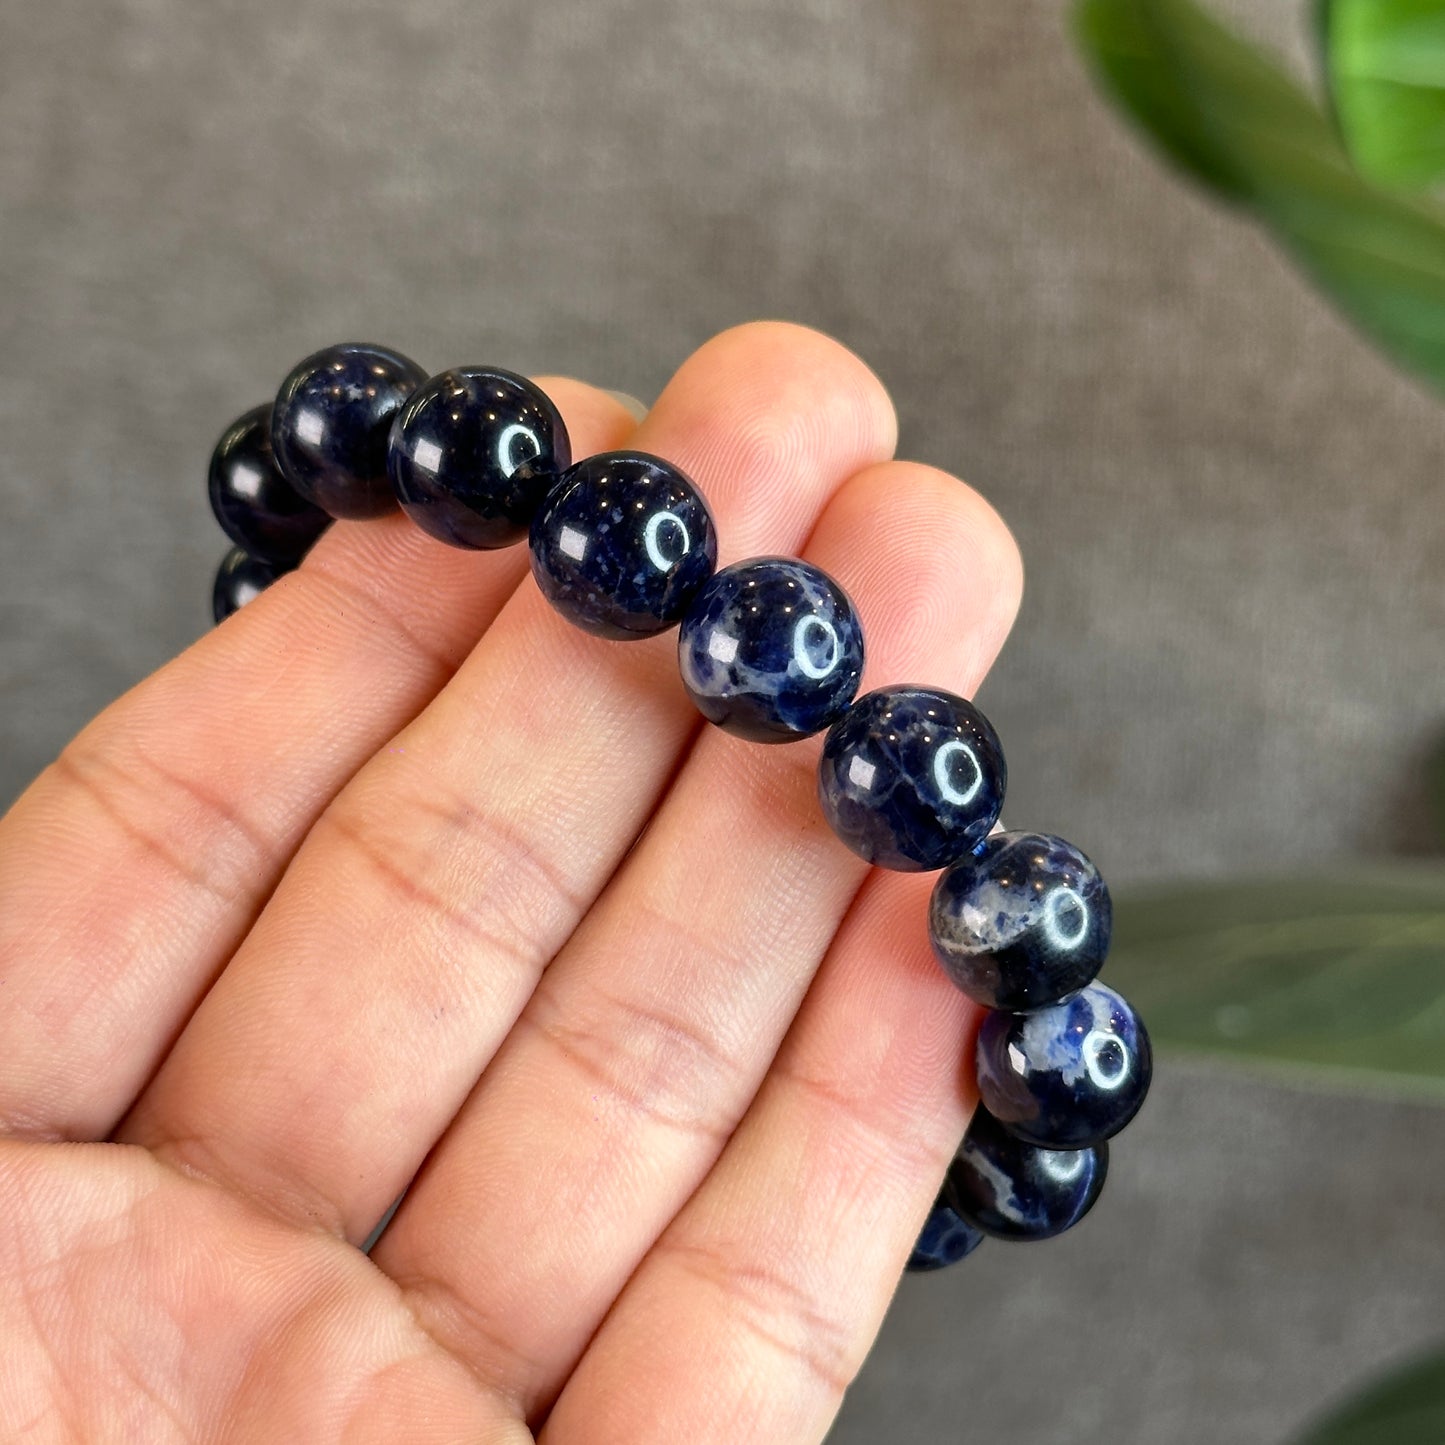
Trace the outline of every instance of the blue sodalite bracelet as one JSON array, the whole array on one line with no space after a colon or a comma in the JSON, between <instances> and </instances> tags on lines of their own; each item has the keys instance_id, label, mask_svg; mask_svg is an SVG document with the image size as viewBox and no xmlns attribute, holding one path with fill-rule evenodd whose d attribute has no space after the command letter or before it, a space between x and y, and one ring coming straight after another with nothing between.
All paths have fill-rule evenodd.
<instances>
[{"instance_id":1,"label":"blue sodalite bracelet","mask_svg":"<svg viewBox=\"0 0 1445 1445\"><path fill-rule=\"evenodd\" d=\"M831 577L800 558L757 556L718 570L715 521L697 485L666 460L633 449L573 461L565 424L553 402L525 377L494 367L459 367L433 376L389 348L348 343L319 351L293 368L272 404L249 411L224 432L209 467L211 509L235 546L220 565L212 598L218 623L295 565L332 519L378 517L400 506L426 532L456 547L491 549L528 539L533 576L550 603L573 624L611 640L652 636L677 625L680 675L689 697L708 721L745 739L779 744L827 730L817 776L820 807L841 841L871 864L903 871L942 870L931 896L928 924L933 951L954 984L986 1009L974 1058L981 1102L908 1261L909 1270L934 1270L968 1256L985 1237L1039 1241L1067 1230L1090 1209L1104 1184L1109 1140L1135 1116L1149 1087L1152 1054L1143 1024L1121 995L1095 980L1110 944L1109 890L1087 856L1057 836L997 830L1008 773L995 729L970 701L929 685L892 685L856 698L864 660L863 628L848 593Z\"/></svg>"}]
</instances>

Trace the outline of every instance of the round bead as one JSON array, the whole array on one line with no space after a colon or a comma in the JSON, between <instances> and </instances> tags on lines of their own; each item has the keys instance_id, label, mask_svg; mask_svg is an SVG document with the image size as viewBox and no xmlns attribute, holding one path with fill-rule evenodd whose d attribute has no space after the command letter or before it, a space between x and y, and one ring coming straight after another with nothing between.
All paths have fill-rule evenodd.
<instances>
[{"instance_id":1,"label":"round bead","mask_svg":"<svg viewBox=\"0 0 1445 1445\"><path fill-rule=\"evenodd\" d=\"M1009 832L989 836L976 851L947 869L938 879L930 901L929 928L933 949L944 969L961 990L987 1007L1019 1012L1044 1007L1090 984L1105 959L1111 935L1111 903L1107 887L1087 856L1060 838L1037 833Z\"/></svg>"},{"instance_id":2,"label":"round bead","mask_svg":"<svg viewBox=\"0 0 1445 1445\"><path fill-rule=\"evenodd\" d=\"M979 1108L949 1171L946 1188L959 1215L990 1237L1026 1242L1045 1239L1062 1233L1083 1218L1101 1193L1107 1172L1108 1145L1068 1151L1045 1150L1011 1136L983 1108Z\"/></svg>"},{"instance_id":3,"label":"round bead","mask_svg":"<svg viewBox=\"0 0 1445 1445\"><path fill-rule=\"evenodd\" d=\"M1048 1149L1075 1149L1102 1142L1122 1129L1142 1106L1152 1074L1151 1048L1144 1026L1128 1003L1116 991L1096 982L1063 1002L1029 1014L992 1013L983 1020L977 1043L977 1074L980 1099L1002 1126L1021 1139Z\"/></svg>"},{"instance_id":4,"label":"round bead","mask_svg":"<svg viewBox=\"0 0 1445 1445\"><path fill-rule=\"evenodd\" d=\"M392 486L404 510L424 531L453 546L478 549L502 548L523 539L548 490L571 462L570 438L561 416L550 398L526 378L495 367L461 367L439 373L422 384L399 410L392 425L387 460Z\"/></svg>"},{"instance_id":5,"label":"round bead","mask_svg":"<svg viewBox=\"0 0 1445 1445\"><path fill-rule=\"evenodd\" d=\"M209 471L209 498L214 515L228 538L253 557L285 567L297 563L332 520L327 514L301 497L275 466L270 437L271 405L265 404L245 413L228 427L213 451Z\"/></svg>"},{"instance_id":6,"label":"round bead","mask_svg":"<svg viewBox=\"0 0 1445 1445\"><path fill-rule=\"evenodd\" d=\"M388 436L394 416L411 393L425 380L425 372L409 359L387 349L365 344L342 344L319 351L298 364L282 384L272 411L272 447L281 473L302 496L335 518L365 519L391 512L397 505L386 468Z\"/></svg>"},{"instance_id":7,"label":"round bead","mask_svg":"<svg viewBox=\"0 0 1445 1445\"><path fill-rule=\"evenodd\" d=\"M983 1233L962 1219L953 1207L945 1190L938 1197L919 1235L905 1268L910 1272L925 1272L940 1269L961 1261L975 1250L985 1237Z\"/></svg>"},{"instance_id":8,"label":"round bead","mask_svg":"<svg viewBox=\"0 0 1445 1445\"><path fill-rule=\"evenodd\" d=\"M903 871L927 871L955 862L983 841L999 815L1006 785L1006 765L996 733L984 715L967 700L942 690L910 685L878 689L857 700L828 732L819 766L818 791L823 813L843 843L871 863Z\"/></svg>"},{"instance_id":9,"label":"round bead","mask_svg":"<svg viewBox=\"0 0 1445 1445\"><path fill-rule=\"evenodd\" d=\"M820 569L796 558L769 556L745 560L719 571L703 586L682 621L679 637L679 663L684 687L703 716L730 733L757 742L789 742L822 730L841 713L857 690L864 659L863 630L852 602L841 586Z\"/></svg>"},{"instance_id":10,"label":"round bead","mask_svg":"<svg viewBox=\"0 0 1445 1445\"><path fill-rule=\"evenodd\" d=\"M532 522L530 538L531 569L541 591L564 616L587 631L613 640L652 636L676 625L716 565L717 546L715 526L706 502L690 480L669 463L643 452L596 454L573 467L551 491Z\"/></svg>"},{"instance_id":11,"label":"round bead","mask_svg":"<svg viewBox=\"0 0 1445 1445\"><path fill-rule=\"evenodd\" d=\"M237 546L227 553L218 569L213 586L212 605L214 620L218 624L242 606L251 601L288 570L251 556Z\"/></svg>"}]
</instances>

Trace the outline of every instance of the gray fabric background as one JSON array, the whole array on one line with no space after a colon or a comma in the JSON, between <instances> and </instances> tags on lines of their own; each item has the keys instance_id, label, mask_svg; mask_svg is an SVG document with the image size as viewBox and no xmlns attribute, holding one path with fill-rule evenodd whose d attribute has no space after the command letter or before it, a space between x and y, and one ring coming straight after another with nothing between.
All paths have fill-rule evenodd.
<instances>
[{"instance_id":1,"label":"gray fabric background","mask_svg":"<svg viewBox=\"0 0 1445 1445\"><path fill-rule=\"evenodd\" d=\"M183 3L179 0L9 0L0 10L0 690L0 804L9 801L92 712L200 633L219 542L202 497L207 451L230 416L269 395L294 358L334 338L374 337L438 367L468 360L571 373L650 398L689 350L724 325L769 314L820 326L856 349L890 385L902 417L902 452L960 472L993 499L1020 537L1030 588L1014 640L982 696L1010 751L1010 819L1076 836L1114 880L1281 869L1426 847L1421 764L1445 720L1445 408L1393 371L1328 311L1258 234L1167 177L1098 99L1066 40L1062 0L922 0L670 3L666 0ZM1174 1068L1117 1154L1108 1200L1085 1229L1034 1254L993 1246L951 1277L908 1281L835 1433L835 1441L1273 1442L1353 1379L1445 1332L1445 1132L1434 1113L1312 1096ZM1303 54L1297 0L1234 5L1253 28Z\"/></svg>"}]
</instances>

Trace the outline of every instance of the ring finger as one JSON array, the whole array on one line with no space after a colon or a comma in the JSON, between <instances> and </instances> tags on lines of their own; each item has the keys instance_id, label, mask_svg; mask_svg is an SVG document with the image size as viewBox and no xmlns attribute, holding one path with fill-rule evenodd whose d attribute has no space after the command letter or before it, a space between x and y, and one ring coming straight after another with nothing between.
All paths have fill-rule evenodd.
<instances>
[{"instance_id":1,"label":"ring finger","mask_svg":"<svg viewBox=\"0 0 1445 1445\"><path fill-rule=\"evenodd\" d=\"M416 1184L372 1257L408 1291L430 1330L532 1420L543 1413L630 1274L711 1167L747 1107L868 867L835 840L818 811L815 776L821 739L763 749L710 729L702 735L644 837L543 979L508 1040ZM922 466L894 461L860 472L831 500L804 553L845 585L869 628L866 686L922 676L948 688L972 693L1002 642L1018 604L1021 572L1012 539L990 507L956 479Z\"/></svg>"}]
</instances>

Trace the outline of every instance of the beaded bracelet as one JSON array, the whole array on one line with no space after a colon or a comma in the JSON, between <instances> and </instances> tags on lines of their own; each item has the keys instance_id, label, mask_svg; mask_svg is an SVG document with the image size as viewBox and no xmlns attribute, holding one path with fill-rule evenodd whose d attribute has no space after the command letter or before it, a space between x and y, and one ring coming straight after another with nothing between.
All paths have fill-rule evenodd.
<instances>
[{"instance_id":1,"label":"beaded bracelet","mask_svg":"<svg viewBox=\"0 0 1445 1445\"><path fill-rule=\"evenodd\" d=\"M577 626L608 639L643 638L677 627L680 676L693 705L713 724L754 742L785 743L828 729L817 774L821 809L842 842L871 864L904 871L942 870L929 900L931 947L953 983L987 1009L975 1044L979 1105L907 1265L911 1270L933 1270L969 1255L985 1237L1034 1241L1057 1235L1086 1215L1103 1187L1110 1139L1139 1111L1152 1073L1150 1042L1140 1020L1122 996L1095 981L1109 945L1112 906L1104 881L1084 854L1057 836L996 830L1007 778L1003 752L989 720L967 700L934 687L894 684L855 698L864 660L863 630L850 597L834 579L800 558L755 556L718 570L715 521L700 490L676 465L636 449L600 454L573 464L567 430L554 403L526 378L494 367L460 367L429 378L412 360L381 347L349 343L324 349L295 366L272 403L247 412L223 433L209 465L210 504L235 547L219 567L212 598L217 624L297 563L333 518L366 519L401 508L429 534L456 547L490 549L529 539L533 577L553 607Z\"/></svg>"}]
</instances>

